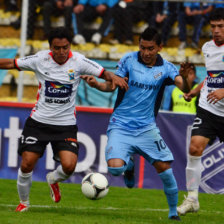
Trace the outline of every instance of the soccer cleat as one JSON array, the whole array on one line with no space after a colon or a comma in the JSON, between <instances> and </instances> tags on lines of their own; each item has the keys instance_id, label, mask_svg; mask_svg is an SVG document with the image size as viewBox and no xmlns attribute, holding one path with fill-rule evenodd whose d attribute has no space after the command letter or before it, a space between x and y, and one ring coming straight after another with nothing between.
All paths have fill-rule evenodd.
<instances>
[{"instance_id":1,"label":"soccer cleat","mask_svg":"<svg viewBox=\"0 0 224 224\"><path fill-rule=\"evenodd\" d=\"M109 39L109 44L110 44L114 45L119 44L119 40L117 39L111 39L110 41Z\"/></svg>"},{"instance_id":2,"label":"soccer cleat","mask_svg":"<svg viewBox=\"0 0 224 224\"><path fill-rule=\"evenodd\" d=\"M18 212L23 212L28 211L29 205L21 202L20 203L17 207L15 211Z\"/></svg>"},{"instance_id":3,"label":"soccer cleat","mask_svg":"<svg viewBox=\"0 0 224 224\"><path fill-rule=\"evenodd\" d=\"M99 33L95 33L92 37L91 39L91 43L92 41L93 43L98 45L99 44L100 44L102 37L103 36Z\"/></svg>"},{"instance_id":4,"label":"soccer cleat","mask_svg":"<svg viewBox=\"0 0 224 224\"><path fill-rule=\"evenodd\" d=\"M185 215L186 213L193 212L197 212L199 209L200 208L198 200L193 198L187 197L187 199L185 195L185 199L181 205L177 207L177 211L179 215Z\"/></svg>"},{"instance_id":5,"label":"soccer cleat","mask_svg":"<svg viewBox=\"0 0 224 224\"><path fill-rule=\"evenodd\" d=\"M79 34L78 34L74 36L73 41L74 44L86 44L86 40L85 40L84 36L83 36Z\"/></svg>"},{"instance_id":6,"label":"soccer cleat","mask_svg":"<svg viewBox=\"0 0 224 224\"><path fill-rule=\"evenodd\" d=\"M186 48L187 47L187 43L184 41L182 41L179 46L179 50L182 50Z\"/></svg>"},{"instance_id":7,"label":"soccer cleat","mask_svg":"<svg viewBox=\"0 0 224 224\"><path fill-rule=\"evenodd\" d=\"M129 188L133 188L135 184L134 168L134 164L132 170L126 170L124 173L124 181L127 187ZM133 158L130 159L133 161Z\"/></svg>"},{"instance_id":8,"label":"soccer cleat","mask_svg":"<svg viewBox=\"0 0 224 224\"><path fill-rule=\"evenodd\" d=\"M60 189L58 183L52 183L51 180L51 173L52 172L48 173L46 177L50 190L50 195L53 201L57 203L60 201L61 197Z\"/></svg>"},{"instance_id":9,"label":"soccer cleat","mask_svg":"<svg viewBox=\"0 0 224 224\"><path fill-rule=\"evenodd\" d=\"M181 221L180 217L177 215L178 216L173 216L169 217L169 219L179 221Z\"/></svg>"}]
</instances>

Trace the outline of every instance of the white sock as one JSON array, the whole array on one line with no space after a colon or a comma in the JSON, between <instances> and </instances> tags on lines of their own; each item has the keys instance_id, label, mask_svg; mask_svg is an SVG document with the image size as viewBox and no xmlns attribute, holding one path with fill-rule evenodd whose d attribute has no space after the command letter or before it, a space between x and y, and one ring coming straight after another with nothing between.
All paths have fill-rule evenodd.
<instances>
[{"instance_id":1,"label":"white sock","mask_svg":"<svg viewBox=\"0 0 224 224\"><path fill-rule=\"evenodd\" d=\"M61 182L69 178L71 176L66 174L65 174L63 170L61 165L59 165L56 170L53 171L50 176L51 176L51 180L49 180L53 183L52 184L54 183Z\"/></svg>"},{"instance_id":2,"label":"white sock","mask_svg":"<svg viewBox=\"0 0 224 224\"><path fill-rule=\"evenodd\" d=\"M201 178L201 171L202 173L201 164L201 156L194 156L188 155L188 160L186 170L186 178L188 194L188 197L191 197L198 200L198 191Z\"/></svg>"},{"instance_id":3,"label":"white sock","mask_svg":"<svg viewBox=\"0 0 224 224\"><path fill-rule=\"evenodd\" d=\"M20 200L22 203L29 204L29 198L30 188L32 184L32 173L34 172L27 173L23 173L19 167L17 179L17 188Z\"/></svg>"}]
</instances>

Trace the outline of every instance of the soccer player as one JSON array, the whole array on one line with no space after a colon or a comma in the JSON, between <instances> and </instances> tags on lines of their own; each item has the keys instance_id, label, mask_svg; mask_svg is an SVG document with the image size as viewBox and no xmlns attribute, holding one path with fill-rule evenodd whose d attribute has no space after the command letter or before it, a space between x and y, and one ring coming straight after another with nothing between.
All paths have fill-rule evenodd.
<instances>
[{"instance_id":1,"label":"soccer player","mask_svg":"<svg viewBox=\"0 0 224 224\"><path fill-rule=\"evenodd\" d=\"M82 55L76 52L70 50L71 46L72 36L66 28L62 27L57 27L50 32L48 42L49 40L50 50L39 51L37 54L18 59L0 59L0 69L13 69L34 71L39 83L39 87L37 97L37 101L30 115L26 121L20 140L19 145L18 152L22 157L21 165L18 171L17 185L20 202L15 211L22 212L28 210L29 206L29 195L32 179L33 170L38 160L43 154L48 143L50 142L53 149L54 159L61 163L54 172L49 172L46 177L49 186L52 199L56 202L60 202L61 196L58 183L67 179L73 174L77 161L78 153L77 130L76 122L75 101L78 86L80 82L80 74L96 75L95 76L111 81L114 89L118 86L127 91L128 86L126 82L121 78L106 70L98 64L86 58Z\"/></svg>"},{"instance_id":2,"label":"soccer player","mask_svg":"<svg viewBox=\"0 0 224 224\"><path fill-rule=\"evenodd\" d=\"M205 64L207 71L207 76L204 82L200 84L197 88L192 90L187 94L185 96L187 101L200 93L199 105L192 129L192 134L186 168L186 185L188 192L188 196L178 208L178 212L180 215L184 215L189 212L196 212L199 210L198 191L201 178L201 160L202 154L207 145L211 144L217 136L221 142L224 141L224 68L224 8L217 8L210 14L210 22L213 40L207 42L203 45L202 50L205 57Z\"/></svg>"},{"instance_id":3,"label":"soccer player","mask_svg":"<svg viewBox=\"0 0 224 224\"><path fill-rule=\"evenodd\" d=\"M166 195L169 207L169 219L180 220L177 213L178 189L174 175L170 164L173 160L173 155L161 136L155 121L155 117L158 111L164 87L165 84L172 80L178 88L185 92L189 91L189 87L187 83L187 73L189 69L183 64L179 74L175 66L161 57L158 53L162 48L161 37L157 31L153 28L148 28L140 35L139 46L139 51L126 54L120 61L115 74L121 77L128 79L129 90L125 92L119 88L118 94L113 113L110 119L107 133L108 135L108 140L105 153L109 172L113 175L118 176L124 172L124 180L127 187L131 188L135 186L133 154L137 154L141 155L150 163L154 166L164 185L164 191ZM110 91L110 82L99 83L94 77L82 76L90 85L102 91Z\"/></svg>"}]
</instances>

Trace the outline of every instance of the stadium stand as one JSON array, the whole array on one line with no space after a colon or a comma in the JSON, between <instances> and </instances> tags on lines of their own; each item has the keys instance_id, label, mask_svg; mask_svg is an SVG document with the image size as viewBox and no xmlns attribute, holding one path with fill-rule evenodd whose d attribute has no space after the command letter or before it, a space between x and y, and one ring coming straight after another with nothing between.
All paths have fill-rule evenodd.
<instances>
[{"instance_id":1,"label":"stadium stand","mask_svg":"<svg viewBox=\"0 0 224 224\"><path fill-rule=\"evenodd\" d=\"M139 35L147 26L146 21L141 21L133 26L134 39L133 45L118 44L112 45L109 44L109 40L113 34L113 27L112 29L107 37L104 37L101 44L97 45L89 42L84 45L72 45L72 50L77 51L85 55L86 57L101 60L110 60L112 63L118 61L125 53L138 50L138 39ZM177 22L173 26L171 32L171 37L168 41L166 47L161 51L161 55L166 59L177 64L187 59L197 65L202 65L204 62L202 55L200 51L189 47L182 50L177 50L180 42L178 38L178 26ZM4 0L0 0L0 26L1 30L0 35L0 48L18 48L18 53L19 55L20 39L20 29L13 28L10 24L15 21L20 17L20 12L16 11L5 11L5 7ZM43 34L43 18L40 12L35 25L35 29L33 39L26 42L25 54L27 55L32 54L42 49L48 49L48 41L41 41ZM35 102L36 96L37 82L33 74L29 72L25 72L24 77L24 100ZM18 72L17 70L8 72L0 89L0 98L4 97L4 100L7 99L6 96L16 96L16 91L11 88L14 82L17 83ZM200 47L209 37L209 26L204 26L199 45ZM93 23L85 24L85 28L94 30L99 27L103 19L97 18ZM56 17L52 19L52 26L60 26L64 24L64 17ZM188 39L192 35L193 27L189 25L187 27ZM84 102L84 97L79 93L80 105ZM107 104L101 103L105 106ZM112 99L111 95L109 98ZM114 65L113 69L115 69Z\"/></svg>"}]
</instances>

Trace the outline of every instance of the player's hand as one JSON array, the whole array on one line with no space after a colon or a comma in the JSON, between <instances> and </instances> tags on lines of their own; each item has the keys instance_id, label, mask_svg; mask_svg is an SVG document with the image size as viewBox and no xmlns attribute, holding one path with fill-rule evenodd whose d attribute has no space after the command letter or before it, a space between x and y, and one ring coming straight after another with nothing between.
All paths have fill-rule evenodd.
<instances>
[{"instance_id":1,"label":"player's hand","mask_svg":"<svg viewBox=\"0 0 224 224\"><path fill-rule=\"evenodd\" d=\"M129 87L127 81L128 83L128 79L127 77L123 78L120 77L116 75L115 74L112 78L111 83L112 81L111 86L112 84L112 90L114 90L117 88L115 87L120 87L120 88L125 90L126 91L127 91Z\"/></svg>"},{"instance_id":2,"label":"player's hand","mask_svg":"<svg viewBox=\"0 0 224 224\"><path fill-rule=\"evenodd\" d=\"M73 12L77 14L81 13L84 9L84 5L80 4L76 5L73 9Z\"/></svg>"},{"instance_id":3,"label":"player's hand","mask_svg":"<svg viewBox=\"0 0 224 224\"><path fill-rule=\"evenodd\" d=\"M65 0L64 3L65 8L66 7L71 6L73 6L73 0Z\"/></svg>"},{"instance_id":4,"label":"player's hand","mask_svg":"<svg viewBox=\"0 0 224 224\"><path fill-rule=\"evenodd\" d=\"M179 73L184 79L187 79L189 73L193 68L191 64L192 63L184 62L180 64L180 68Z\"/></svg>"},{"instance_id":5,"label":"player's hand","mask_svg":"<svg viewBox=\"0 0 224 224\"><path fill-rule=\"evenodd\" d=\"M207 101L210 103L214 104L218 102L220 100L224 98L224 89L218 89L214 91L209 93L207 96Z\"/></svg>"},{"instance_id":6,"label":"player's hand","mask_svg":"<svg viewBox=\"0 0 224 224\"><path fill-rule=\"evenodd\" d=\"M194 89L189 92L188 93L184 93L183 98L184 96L185 101L190 102L191 101L193 97L197 96L197 92L196 94L195 89Z\"/></svg>"},{"instance_id":7,"label":"player's hand","mask_svg":"<svg viewBox=\"0 0 224 224\"><path fill-rule=\"evenodd\" d=\"M56 1L56 5L58 9L63 9L64 8L64 4L63 1L59 0L60 1Z\"/></svg>"},{"instance_id":8,"label":"player's hand","mask_svg":"<svg viewBox=\"0 0 224 224\"><path fill-rule=\"evenodd\" d=\"M81 75L80 78L84 80L88 83L88 85L94 88L97 88L98 84L98 83L95 77L94 76L86 75Z\"/></svg>"},{"instance_id":9,"label":"player's hand","mask_svg":"<svg viewBox=\"0 0 224 224\"><path fill-rule=\"evenodd\" d=\"M107 8L107 6L103 4L101 4L96 7L96 11L101 15L102 15L106 12Z\"/></svg>"}]
</instances>

